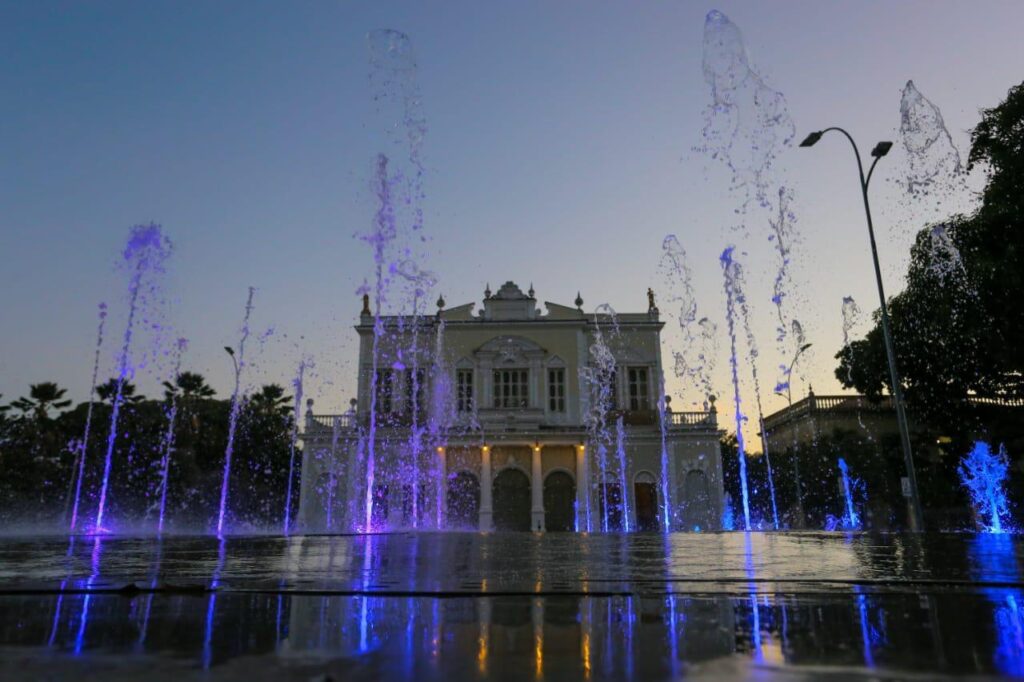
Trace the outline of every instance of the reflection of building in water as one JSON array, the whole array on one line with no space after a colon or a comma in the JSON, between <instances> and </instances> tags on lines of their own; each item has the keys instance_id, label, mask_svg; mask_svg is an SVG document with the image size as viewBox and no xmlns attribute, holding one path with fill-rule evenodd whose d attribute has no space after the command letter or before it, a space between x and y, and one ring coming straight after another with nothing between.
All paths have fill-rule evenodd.
<instances>
[{"instance_id":1,"label":"reflection of building in water","mask_svg":"<svg viewBox=\"0 0 1024 682\"><path fill-rule=\"evenodd\" d=\"M492 295L488 287L481 312L473 313L474 303L448 308L439 299L437 315L384 317L377 324L366 299L357 330L360 340L358 396L347 415L315 415L311 408L306 417L299 522L305 530L429 527L517 530L656 529L663 526L665 491L675 529L719 528L723 493L718 430L713 400L707 412L664 412L664 430L660 416L661 359L659 314L650 293L648 312L585 315L579 297L575 308L546 302L546 314L538 310L532 288L525 294L510 281ZM365 493L372 475L372 495Z\"/></svg>"},{"instance_id":2,"label":"reflection of building in water","mask_svg":"<svg viewBox=\"0 0 1024 682\"><path fill-rule=\"evenodd\" d=\"M691 664L731 655L736 649L735 618L730 598L530 596L427 598L337 595L293 600L291 605L288 636L279 650L282 656L337 658L371 656L376 652L388 658L400 652L401 660L381 664L385 673L405 666L410 679L436 677L442 671L447 679L471 679L484 676L517 679L661 679L670 671L680 674L683 663Z\"/></svg>"}]
</instances>

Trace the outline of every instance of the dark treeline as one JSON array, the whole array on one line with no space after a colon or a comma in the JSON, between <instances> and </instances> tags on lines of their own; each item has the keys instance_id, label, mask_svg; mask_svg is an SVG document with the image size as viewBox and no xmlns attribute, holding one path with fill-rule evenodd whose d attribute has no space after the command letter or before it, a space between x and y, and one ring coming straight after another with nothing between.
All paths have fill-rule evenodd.
<instances>
[{"instance_id":1,"label":"dark treeline","mask_svg":"<svg viewBox=\"0 0 1024 682\"><path fill-rule=\"evenodd\" d=\"M230 399L221 399L200 374L183 371L173 383L164 383L164 394L159 400L138 395L130 382L123 386L117 436L114 444L105 518L115 527L155 526L161 493L163 460L172 410L176 407L165 519L168 528L208 529L218 509L229 423ZM0 523L67 523L70 519L79 458L84 453L85 461L79 510L79 528L88 528L94 519L111 429L111 415L117 391L116 378L97 387L88 442L81 448L90 403L71 404L64 389L49 381L31 386L28 395L0 408ZM294 418L290 396L280 386L271 384L241 399L230 481L228 518L234 530L280 526L286 493ZM296 452L294 481L298 481L302 453Z\"/></svg>"}]
</instances>

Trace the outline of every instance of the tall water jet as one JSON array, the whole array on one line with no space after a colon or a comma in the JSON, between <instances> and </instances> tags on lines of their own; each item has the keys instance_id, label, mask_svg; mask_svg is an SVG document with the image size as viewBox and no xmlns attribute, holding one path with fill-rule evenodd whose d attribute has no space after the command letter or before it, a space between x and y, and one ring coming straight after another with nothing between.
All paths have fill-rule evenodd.
<instances>
[{"instance_id":1,"label":"tall water jet","mask_svg":"<svg viewBox=\"0 0 1024 682\"><path fill-rule=\"evenodd\" d=\"M376 437L378 425L378 386L381 379L379 369L381 351L380 343L385 331L381 308L390 279L385 272L386 252L397 235L391 195L392 178L388 175L388 158L381 153L377 159L374 189L379 203L371 231L361 236L373 249L375 267L373 325L373 338L371 350L371 360L369 426L366 440L365 465L364 469L366 485L365 494L365 512L362 528L364 532L371 532L373 528L372 519L376 469ZM368 301L368 290L365 284L361 291Z\"/></svg>"},{"instance_id":2,"label":"tall water jet","mask_svg":"<svg viewBox=\"0 0 1024 682\"><path fill-rule=\"evenodd\" d=\"M621 414L617 417L615 426L616 430L616 451L619 474L621 492L620 499L620 511L622 518L622 529L626 532L630 532L631 528L630 519L629 494L627 482L628 480L627 459L625 449L625 431L624 426L623 417Z\"/></svg>"},{"instance_id":3,"label":"tall water jet","mask_svg":"<svg viewBox=\"0 0 1024 682\"><path fill-rule=\"evenodd\" d=\"M838 467L840 472L843 489L845 505L845 515L843 521L844 527L848 529L856 529L860 527L860 518L854 507L852 488L848 466L843 457L838 458Z\"/></svg>"},{"instance_id":4,"label":"tall water jet","mask_svg":"<svg viewBox=\"0 0 1024 682\"><path fill-rule=\"evenodd\" d=\"M117 441L120 409L122 404L124 387L135 371L132 361L132 342L136 316L140 309L150 300L157 290L155 276L164 272L164 264L171 252L171 243L163 233L159 225L152 223L148 225L136 225L131 230L129 240L123 252L122 264L129 273L128 296L128 315L121 347L117 361L117 380L111 415L110 426L99 495L99 501L93 529L97 533L107 532L103 525L106 508L114 449Z\"/></svg>"},{"instance_id":5,"label":"tall water jet","mask_svg":"<svg viewBox=\"0 0 1024 682\"><path fill-rule=\"evenodd\" d=\"M89 441L96 390L101 352L104 338L103 334L107 313L107 304L101 302L98 307L98 323L93 367L90 386L89 399L84 430L81 442L77 448L77 455L73 474L74 486L73 501L70 520L70 532L74 533L77 528L81 491L85 468L85 463Z\"/></svg>"},{"instance_id":6,"label":"tall water jet","mask_svg":"<svg viewBox=\"0 0 1024 682\"><path fill-rule=\"evenodd\" d=\"M178 397L176 391L169 391L168 395L169 405L167 415L167 428L164 435L162 446L161 477L157 532L159 536L164 530L166 505L169 482L170 461L174 449L177 417L178 411ZM188 343L186 339L179 338L176 347L174 368L171 376L173 382L180 374L182 359Z\"/></svg>"},{"instance_id":7,"label":"tall water jet","mask_svg":"<svg viewBox=\"0 0 1024 682\"><path fill-rule=\"evenodd\" d=\"M741 272L740 266L732 257L734 247L730 246L723 251L720 257L720 262L723 269L727 308L727 323L730 341L730 361L734 400L738 463L744 520L744 530L750 531L750 521L749 498L746 465L746 456L743 432L744 419L741 401L738 368L736 322L738 292L736 284Z\"/></svg>"},{"instance_id":8,"label":"tall water jet","mask_svg":"<svg viewBox=\"0 0 1024 682\"><path fill-rule=\"evenodd\" d=\"M290 534L291 520L292 494L294 475L295 456L299 425L301 421L301 413L304 375L307 367L307 358L302 358L299 364L297 375L293 381L294 398L293 421L289 446L289 462L284 513L283 514L283 532L286 537ZM332 443L332 459L336 450L336 443ZM330 490L333 494L333 485ZM333 471L333 461L331 470Z\"/></svg>"},{"instance_id":9,"label":"tall water jet","mask_svg":"<svg viewBox=\"0 0 1024 682\"><path fill-rule=\"evenodd\" d=\"M245 366L245 344L250 335L250 318L253 308L254 287L249 286L240 339L237 354L229 347L224 348L232 358L234 367L234 386L230 402L229 424L217 520L216 529L217 538L223 539L226 514L228 502L229 484L236 429L241 408L240 392L241 388L241 376Z\"/></svg>"},{"instance_id":10,"label":"tall water jet","mask_svg":"<svg viewBox=\"0 0 1024 682\"><path fill-rule=\"evenodd\" d=\"M590 399L584 418L589 442L595 446L599 475L599 498L602 502L600 523L602 532L610 531L610 494L613 489L609 464L609 451L612 447L611 432L608 422L609 413L616 407L616 360L602 329L601 310L607 318L613 330L617 332L617 320L614 309L604 303L595 310L593 321L593 340L589 348L589 364L581 370L581 388L589 393ZM620 493L625 496L625 489Z\"/></svg>"},{"instance_id":11,"label":"tall water jet","mask_svg":"<svg viewBox=\"0 0 1024 682\"><path fill-rule=\"evenodd\" d=\"M1009 506L1005 488L1009 470L1009 459L1003 445L994 453L988 443L979 440L975 442L971 451L963 457L958 467L958 473L962 484L967 491L978 522L986 533L1004 533L1009 519Z\"/></svg>"},{"instance_id":12,"label":"tall water jet","mask_svg":"<svg viewBox=\"0 0 1024 682\"><path fill-rule=\"evenodd\" d=\"M378 155L374 190L379 203L372 230L361 238L373 248L375 267L372 366L369 426L365 442L365 508L362 531L372 530L377 471L377 436L380 418L377 392L381 381L391 377L380 377L381 339L386 330L381 315L392 275L403 277L413 285L411 371L402 360L402 348L397 346L393 370L406 372L413 389L411 409L413 420L406 449L408 457L402 472L409 478L412 524L418 526L421 505L418 478L422 457L422 440L425 430L421 424L419 399L422 386L418 344L420 303L429 286L423 283L433 279L416 264L416 248L424 242L422 201L424 169L421 152L427 127L417 80L417 64L409 37L398 31L383 28L367 34L370 65L370 81L378 116L384 124L385 143L393 153ZM396 161L394 170L389 172L389 158ZM371 288L364 286L360 292L367 296ZM389 255L388 251L397 246L397 254ZM408 226L409 230L399 231L399 224Z\"/></svg>"}]
</instances>

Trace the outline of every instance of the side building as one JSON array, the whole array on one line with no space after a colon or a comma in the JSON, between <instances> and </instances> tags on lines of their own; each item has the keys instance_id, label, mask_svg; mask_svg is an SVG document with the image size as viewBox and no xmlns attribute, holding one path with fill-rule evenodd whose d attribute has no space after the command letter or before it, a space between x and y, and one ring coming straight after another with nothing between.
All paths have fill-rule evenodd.
<instances>
[{"instance_id":1,"label":"side building","mask_svg":"<svg viewBox=\"0 0 1024 682\"><path fill-rule=\"evenodd\" d=\"M360 339L358 393L346 415L317 415L309 401L305 420L299 527L307 532L426 528L554 531L719 529L723 508L723 478L714 397L705 412L672 412L662 394L660 332L663 326L650 291L647 312L584 314L579 296L575 308L548 302L541 313L532 289L527 294L508 281L497 292L485 291L482 310L474 314L474 303L449 308L439 299L436 315L374 317L366 297L357 330Z\"/></svg>"}]
</instances>

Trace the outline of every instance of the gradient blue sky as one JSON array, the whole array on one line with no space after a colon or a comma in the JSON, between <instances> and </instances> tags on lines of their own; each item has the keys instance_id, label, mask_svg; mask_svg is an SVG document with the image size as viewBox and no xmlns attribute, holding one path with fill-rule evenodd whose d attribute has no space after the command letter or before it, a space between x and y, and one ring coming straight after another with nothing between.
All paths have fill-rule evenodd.
<instances>
[{"instance_id":1,"label":"gradient blue sky","mask_svg":"<svg viewBox=\"0 0 1024 682\"><path fill-rule=\"evenodd\" d=\"M124 286L113 266L131 224L161 222L177 247L166 284L176 326L193 344L185 365L206 373L223 394L229 387L230 364L220 347L235 342L247 285L257 286L255 326L277 330L255 357L254 381L288 381L301 352L313 355L319 365L309 390L327 410L345 405L353 387L355 288L370 272L370 256L351 235L368 224L374 211L368 184L378 140L369 88L365 34L373 28L399 28L414 40L429 131L424 146L427 232L432 236L430 264L450 305L480 299L485 282L534 282L539 299L570 303L580 289L589 309L606 301L619 310L644 310L646 287L665 290L656 270L663 236L675 232L689 252L701 313L721 322L724 312L718 254L729 241L733 207L723 170L690 150L698 141L709 94L701 72L702 31L706 11L720 8L743 30L751 60L773 88L783 91L800 134L831 124L845 125L867 145L896 133L900 90L909 77L940 107L961 150L980 107L994 106L1024 74L1022 2L607 2L246 2L0 2L0 272L0 389L5 401L26 393L28 383L56 379L78 399L87 397L97 302L124 310ZM832 356L840 346L840 298L851 294L869 311L875 296L851 153L836 140L784 155L780 163L795 191L801 241L795 254L799 312L814 346L806 373L819 393L835 391ZM920 217L901 208L894 184L878 182L876 204L890 290L898 289L901 260ZM767 377L774 366L768 283L776 265L759 227L749 238L750 291ZM894 153L879 178L896 176L901 159ZM716 376L719 393L726 393L724 353ZM110 374L113 344L108 344L102 374ZM121 334L116 314L109 333Z\"/></svg>"}]
</instances>

